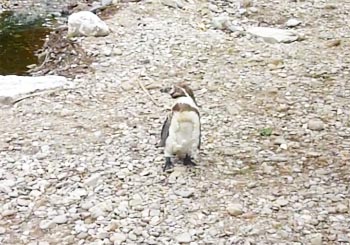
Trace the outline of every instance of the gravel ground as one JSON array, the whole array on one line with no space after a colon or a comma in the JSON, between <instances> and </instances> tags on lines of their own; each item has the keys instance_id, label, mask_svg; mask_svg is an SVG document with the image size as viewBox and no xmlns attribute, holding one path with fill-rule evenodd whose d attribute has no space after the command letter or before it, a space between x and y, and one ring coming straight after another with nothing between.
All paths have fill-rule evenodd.
<instances>
[{"instance_id":1,"label":"gravel ground","mask_svg":"<svg viewBox=\"0 0 350 245\"><path fill-rule=\"evenodd\" d=\"M349 20L350 1L243 1L241 5L234 1L177 1L182 8L173 8L155 1L130 2L107 21L114 33L105 38L84 38L81 42L89 54L95 57L89 74L77 76L73 81L74 87L51 92L39 97L25 99L11 108L1 108L0 115L0 244L264 244L350 244L350 192L349 187L350 147ZM162 173L163 157L161 148L156 148L166 110L171 104L169 96L160 92L160 88L183 80L188 81L194 89L202 114L203 145L196 168L188 168L178 164L172 173ZM280 27L291 17L301 20L301 24L293 29L305 36L305 40L286 44L269 44L250 36L210 29L212 19L225 13L234 21L242 25ZM140 87L139 82L145 86L158 103L154 104ZM163 2L170 6L177 2L168 0Z\"/></svg>"}]
</instances>

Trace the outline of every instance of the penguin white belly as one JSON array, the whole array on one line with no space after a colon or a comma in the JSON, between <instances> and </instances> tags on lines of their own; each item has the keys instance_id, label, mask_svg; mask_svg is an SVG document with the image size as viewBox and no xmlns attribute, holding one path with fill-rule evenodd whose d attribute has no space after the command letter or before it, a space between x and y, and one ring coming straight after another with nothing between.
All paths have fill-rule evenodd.
<instances>
[{"instance_id":1,"label":"penguin white belly","mask_svg":"<svg viewBox=\"0 0 350 245\"><path fill-rule=\"evenodd\" d=\"M196 112L191 111L182 112L174 113L169 130L169 135L166 142L165 155L170 157L176 155L180 157L185 157L187 153L190 157L197 149L199 143L200 131L199 118Z\"/></svg>"}]
</instances>

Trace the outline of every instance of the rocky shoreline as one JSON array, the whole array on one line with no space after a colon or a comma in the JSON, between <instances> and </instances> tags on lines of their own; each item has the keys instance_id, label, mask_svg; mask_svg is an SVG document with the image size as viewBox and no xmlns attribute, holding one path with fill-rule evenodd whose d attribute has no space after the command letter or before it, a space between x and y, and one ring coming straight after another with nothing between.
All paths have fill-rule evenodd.
<instances>
[{"instance_id":1,"label":"rocky shoreline","mask_svg":"<svg viewBox=\"0 0 350 245\"><path fill-rule=\"evenodd\" d=\"M108 36L77 38L82 48L92 59L85 72L71 76L69 86L24 99L10 107L0 109L0 244L268 244L350 244L350 201L349 178L350 158L350 86L348 82L350 62L349 35L347 29L350 4L337 1L331 3L303 1L213 1L150 0L124 3L123 7L105 20L111 31ZM202 117L203 145L196 169L177 165L172 173L162 173L163 158L161 150L156 147L165 113L171 102L168 95L160 92L161 88L178 81L187 81L194 89ZM285 43L266 34L246 33L252 27L281 29L287 31L288 37L298 33L298 39ZM141 85L152 95L155 103L145 93Z\"/></svg>"},{"instance_id":2,"label":"rocky shoreline","mask_svg":"<svg viewBox=\"0 0 350 245\"><path fill-rule=\"evenodd\" d=\"M83 74L88 72L88 68L91 63L93 58L92 55L85 52L81 45L81 40L78 38L69 38L67 23L65 25L61 25L53 29L53 30L48 36L44 45L37 53L39 60L39 64L32 67L29 71L30 74L35 76L49 74L60 75L72 78L79 74ZM71 15L83 11L90 11L97 14L103 19L107 19L115 13L121 6L113 4L112 1L103 1L100 3L96 1L76 1L62 8L61 12L67 15Z\"/></svg>"}]
</instances>

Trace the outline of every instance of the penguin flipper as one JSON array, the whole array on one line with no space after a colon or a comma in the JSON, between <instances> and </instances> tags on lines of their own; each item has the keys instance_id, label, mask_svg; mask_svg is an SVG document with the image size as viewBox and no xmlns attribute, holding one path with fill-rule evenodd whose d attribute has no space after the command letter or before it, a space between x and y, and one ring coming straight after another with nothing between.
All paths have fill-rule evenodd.
<instances>
[{"instance_id":1,"label":"penguin flipper","mask_svg":"<svg viewBox=\"0 0 350 245\"><path fill-rule=\"evenodd\" d=\"M167 137L168 139L169 134L169 130L171 122L172 117L172 113L169 113L167 116L167 117L164 123L163 124L161 134L161 140L159 144L160 147L164 147L166 142Z\"/></svg>"}]
</instances>

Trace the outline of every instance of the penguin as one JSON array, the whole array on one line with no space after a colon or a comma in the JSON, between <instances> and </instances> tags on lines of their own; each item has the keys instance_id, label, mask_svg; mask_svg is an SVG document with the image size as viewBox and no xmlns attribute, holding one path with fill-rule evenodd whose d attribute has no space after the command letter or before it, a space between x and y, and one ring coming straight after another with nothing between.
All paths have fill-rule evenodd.
<instances>
[{"instance_id":1,"label":"penguin","mask_svg":"<svg viewBox=\"0 0 350 245\"><path fill-rule=\"evenodd\" d=\"M165 171L173 167L172 157L177 157L183 160L184 165L196 166L192 159L200 148L201 142L201 132L200 113L192 90L186 83L176 83L171 89L169 93L170 95L175 101L170 112L167 116L165 121L162 125L160 146L164 147L165 164L162 171Z\"/></svg>"}]
</instances>

